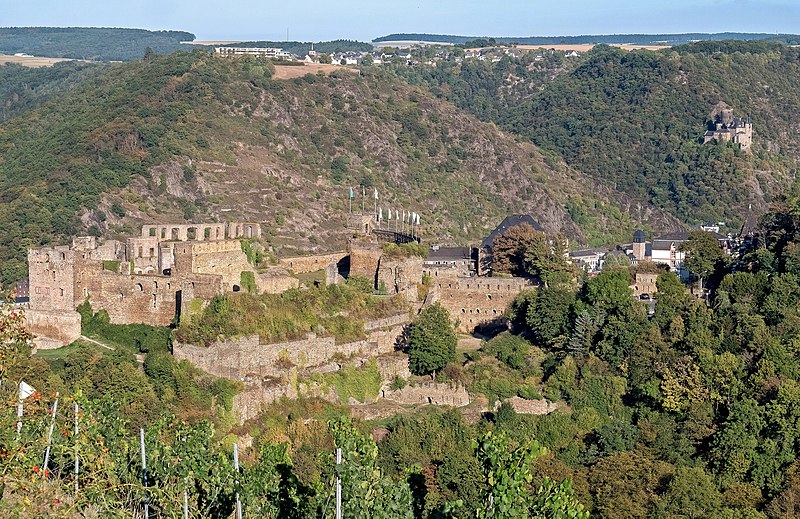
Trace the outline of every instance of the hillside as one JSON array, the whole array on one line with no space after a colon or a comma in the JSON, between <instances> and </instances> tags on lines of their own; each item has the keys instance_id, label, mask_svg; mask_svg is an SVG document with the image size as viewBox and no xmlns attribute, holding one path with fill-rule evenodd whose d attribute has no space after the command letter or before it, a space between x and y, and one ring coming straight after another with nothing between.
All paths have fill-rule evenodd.
<instances>
[{"instance_id":1,"label":"hillside","mask_svg":"<svg viewBox=\"0 0 800 519\"><path fill-rule=\"evenodd\" d=\"M673 218L591 181L551 155L543 155L533 145L518 142L496 128L398 80L381 75L344 73L331 77L309 76L289 81L269 80L271 65L254 60L223 60L198 51L108 67L43 105L7 121L0 130L0 220L8 223L0 231L2 280L7 283L25 274L25 248L82 233L122 237L143 222L161 222L247 219L261 222L275 244L296 249L332 249L344 245L348 186L377 187L383 206L420 212L426 239L460 243L477 239L509 212L529 212L549 231L560 231L583 243L627 238L636 226L661 230L677 226Z\"/></svg>"},{"instance_id":2,"label":"hillside","mask_svg":"<svg viewBox=\"0 0 800 519\"><path fill-rule=\"evenodd\" d=\"M0 27L0 53L8 54L23 53L39 56L104 61L125 61L141 58L149 46L155 53L164 54L178 50L181 41L193 41L196 37L189 32L179 31L149 31L145 29L84 27Z\"/></svg>"},{"instance_id":3,"label":"hillside","mask_svg":"<svg viewBox=\"0 0 800 519\"><path fill-rule=\"evenodd\" d=\"M497 63L442 64L435 70L397 70L411 81L426 83L439 95L464 108L563 157L572 166L635 197L644 197L688 223L724 220L734 224L741 222L750 208L763 211L768 201L785 188L797 170L800 152L797 130L800 119L800 75L798 71L799 49L768 42L703 42L658 52L621 50L601 45L580 58L565 59L554 55L535 63L530 57L506 58ZM731 106L738 117L752 117L754 128L753 154L744 154L730 146L701 145L697 142L707 128L713 109L721 102Z\"/></svg>"}]
</instances>

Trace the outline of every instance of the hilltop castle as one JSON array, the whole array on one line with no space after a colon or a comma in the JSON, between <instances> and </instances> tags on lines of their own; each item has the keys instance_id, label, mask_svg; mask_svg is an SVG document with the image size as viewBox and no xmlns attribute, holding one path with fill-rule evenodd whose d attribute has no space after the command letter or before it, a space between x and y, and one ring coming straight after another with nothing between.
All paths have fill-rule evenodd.
<instances>
[{"instance_id":1,"label":"hilltop castle","mask_svg":"<svg viewBox=\"0 0 800 519\"><path fill-rule=\"evenodd\" d=\"M732 142L739 145L743 151L749 151L752 145L753 130L752 121L748 118L743 119L733 116L733 109L721 103L717 106L712 114L712 118L714 125L714 130L710 129L706 131L703 137L703 143L705 144L713 141L718 142Z\"/></svg>"}]
</instances>

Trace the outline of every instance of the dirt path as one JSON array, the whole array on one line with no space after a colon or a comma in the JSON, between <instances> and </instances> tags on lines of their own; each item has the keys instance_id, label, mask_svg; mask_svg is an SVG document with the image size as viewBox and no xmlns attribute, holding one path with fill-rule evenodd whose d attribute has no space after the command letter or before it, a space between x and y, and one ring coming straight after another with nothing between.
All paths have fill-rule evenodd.
<instances>
[{"instance_id":1,"label":"dirt path","mask_svg":"<svg viewBox=\"0 0 800 519\"><path fill-rule=\"evenodd\" d=\"M101 347L112 351L116 351L116 348L113 347L93 339L83 335L81 335L80 338L81 339ZM135 358L138 363L143 364L144 362L144 355L140 354L134 354Z\"/></svg>"}]
</instances>

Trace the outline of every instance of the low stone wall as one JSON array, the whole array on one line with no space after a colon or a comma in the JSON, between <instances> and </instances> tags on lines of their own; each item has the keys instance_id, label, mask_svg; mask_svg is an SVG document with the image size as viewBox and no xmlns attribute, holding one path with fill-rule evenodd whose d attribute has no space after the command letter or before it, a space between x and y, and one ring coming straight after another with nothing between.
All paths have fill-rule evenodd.
<instances>
[{"instance_id":1,"label":"low stone wall","mask_svg":"<svg viewBox=\"0 0 800 519\"><path fill-rule=\"evenodd\" d=\"M295 273L305 273L314 272L325 268L332 263L337 263L347 256L348 252L337 252L317 255L294 257L282 258L278 261L280 266Z\"/></svg>"},{"instance_id":2,"label":"low stone wall","mask_svg":"<svg viewBox=\"0 0 800 519\"><path fill-rule=\"evenodd\" d=\"M425 404L442 405L454 407L462 407L468 405L470 402L469 396L464 386L430 382L411 386L410 385L398 390L383 390L381 395L383 398L403 404Z\"/></svg>"},{"instance_id":3,"label":"low stone wall","mask_svg":"<svg viewBox=\"0 0 800 519\"><path fill-rule=\"evenodd\" d=\"M24 313L30 332L44 340L33 340L37 347L44 349L51 349L63 346L77 340L81 334L81 318L79 313L75 311L53 310L28 310Z\"/></svg>"},{"instance_id":4,"label":"low stone wall","mask_svg":"<svg viewBox=\"0 0 800 519\"><path fill-rule=\"evenodd\" d=\"M557 403L550 402L546 399L532 400L527 400L518 396L514 396L505 400L504 402L509 403L516 413L520 414L543 415L549 414L561 406Z\"/></svg>"},{"instance_id":5,"label":"low stone wall","mask_svg":"<svg viewBox=\"0 0 800 519\"><path fill-rule=\"evenodd\" d=\"M269 267L266 272L257 274L255 279L258 293L280 294L292 288L297 288L299 285L299 280L288 273L284 268L278 267Z\"/></svg>"}]
</instances>

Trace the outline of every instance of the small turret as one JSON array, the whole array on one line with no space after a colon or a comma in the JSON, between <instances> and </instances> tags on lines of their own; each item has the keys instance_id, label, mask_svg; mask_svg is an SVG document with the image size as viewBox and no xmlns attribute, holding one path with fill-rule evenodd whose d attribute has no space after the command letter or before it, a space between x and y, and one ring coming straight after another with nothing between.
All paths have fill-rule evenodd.
<instances>
[{"instance_id":1,"label":"small turret","mask_svg":"<svg viewBox=\"0 0 800 519\"><path fill-rule=\"evenodd\" d=\"M635 258L640 261L644 260L646 255L646 240L645 233L641 230L636 230L633 236L632 251Z\"/></svg>"}]
</instances>

